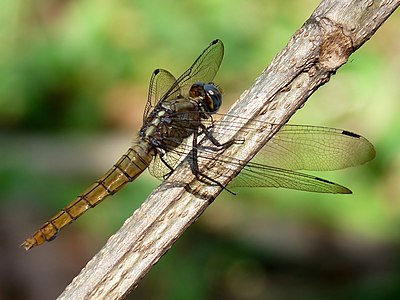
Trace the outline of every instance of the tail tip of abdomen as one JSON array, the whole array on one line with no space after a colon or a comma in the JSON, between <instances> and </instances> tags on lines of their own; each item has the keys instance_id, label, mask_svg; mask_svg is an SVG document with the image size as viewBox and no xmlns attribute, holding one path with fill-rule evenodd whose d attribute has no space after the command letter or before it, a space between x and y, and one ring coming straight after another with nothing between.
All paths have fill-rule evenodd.
<instances>
[{"instance_id":1,"label":"tail tip of abdomen","mask_svg":"<svg viewBox=\"0 0 400 300\"><path fill-rule=\"evenodd\" d=\"M32 237L27 239L19 246L22 247L26 250L29 250L35 246L39 244L38 243L34 237Z\"/></svg>"}]
</instances>

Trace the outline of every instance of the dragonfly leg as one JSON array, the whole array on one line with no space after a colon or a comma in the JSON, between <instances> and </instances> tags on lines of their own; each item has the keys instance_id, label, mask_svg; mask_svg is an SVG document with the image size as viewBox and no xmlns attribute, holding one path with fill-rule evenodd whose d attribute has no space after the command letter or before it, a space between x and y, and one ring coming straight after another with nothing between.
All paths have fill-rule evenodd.
<instances>
[{"instance_id":1,"label":"dragonfly leg","mask_svg":"<svg viewBox=\"0 0 400 300\"><path fill-rule=\"evenodd\" d=\"M193 137L191 155L191 159L190 166L193 174L201 181L205 183L207 183L211 182L219 186L223 189L234 195L236 195L236 193L235 193L229 189L217 180L214 179L208 176L200 171L198 165L198 134L199 133L195 132ZM228 147L234 143L236 141L229 141L226 143L222 144L220 143L209 133L213 140L214 139L218 144L219 145L215 145L220 148L225 146ZM205 181L207 180L208 182Z\"/></svg>"},{"instance_id":2,"label":"dragonfly leg","mask_svg":"<svg viewBox=\"0 0 400 300\"><path fill-rule=\"evenodd\" d=\"M162 154L159 155L161 161L162 161L165 166L169 168L170 172L169 172L163 176L164 180L168 178L174 170L172 166L170 166L168 162L164 159Z\"/></svg>"},{"instance_id":3,"label":"dragonfly leg","mask_svg":"<svg viewBox=\"0 0 400 300\"><path fill-rule=\"evenodd\" d=\"M218 151L220 150L229 148L231 145L236 144L242 144L244 143L244 139L232 139L224 143L220 143L212 134L205 125L202 124L200 127L201 127L202 133L204 133L207 138L208 139L217 147L209 147L211 146L203 147L213 151Z\"/></svg>"}]
</instances>

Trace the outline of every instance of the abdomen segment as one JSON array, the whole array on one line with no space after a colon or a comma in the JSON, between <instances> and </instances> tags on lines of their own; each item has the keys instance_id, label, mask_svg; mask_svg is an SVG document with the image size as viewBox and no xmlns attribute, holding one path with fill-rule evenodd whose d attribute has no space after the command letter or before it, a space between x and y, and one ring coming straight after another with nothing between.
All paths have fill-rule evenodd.
<instances>
[{"instance_id":1,"label":"abdomen segment","mask_svg":"<svg viewBox=\"0 0 400 300\"><path fill-rule=\"evenodd\" d=\"M88 210L103 201L107 196L112 195L117 192L127 183L132 181L144 171L148 166L153 158L154 154L150 145L145 142L141 142L132 146L118 161L114 166L66 207L59 212L59 213L49 220L37 231L21 245L27 250L42 244L46 241L52 241L60 230L75 220Z\"/></svg>"}]
</instances>

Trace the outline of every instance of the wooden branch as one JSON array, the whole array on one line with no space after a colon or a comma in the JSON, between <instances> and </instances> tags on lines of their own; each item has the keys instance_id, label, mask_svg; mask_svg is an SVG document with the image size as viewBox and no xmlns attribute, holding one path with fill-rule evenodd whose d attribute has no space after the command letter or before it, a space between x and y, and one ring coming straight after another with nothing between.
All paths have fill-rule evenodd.
<instances>
[{"instance_id":1,"label":"wooden branch","mask_svg":"<svg viewBox=\"0 0 400 300\"><path fill-rule=\"evenodd\" d=\"M321 3L302 27L296 32L287 45L276 57L268 68L259 76L251 87L244 92L228 114L251 119L257 119L274 124L284 124L305 102L310 95L330 79L337 69L347 61L350 55L372 36L379 27L394 11L400 4L398 0L365 1L355 0L328 0ZM101 250L87 265L59 297L59 299L121 299L137 286L140 280L183 233L202 213L221 191L221 188L208 186L196 180L187 165L181 165L168 180L158 187L116 234L112 236ZM236 156L246 162L265 144L282 125L265 127L260 134L246 137L246 144L229 147L223 154ZM201 162L200 167L205 173L212 168L221 174L221 183L226 184L241 170L218 165L215 158L205 163ZM234 137L231 130L225 130L222 126L218 139L229 139ZM221 154L211 154L216 158Z\"/></svg>"}]
</instances>

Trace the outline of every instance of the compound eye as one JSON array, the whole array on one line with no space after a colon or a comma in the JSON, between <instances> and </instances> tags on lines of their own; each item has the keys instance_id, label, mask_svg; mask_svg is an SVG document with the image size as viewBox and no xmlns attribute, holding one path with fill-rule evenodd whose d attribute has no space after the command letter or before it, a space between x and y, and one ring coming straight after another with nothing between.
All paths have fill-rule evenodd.
<instances>
[{"instance_id":1,"label":"compound eye","mask_svg":"<svg viewBox=\"0 0 400 300\"><path fill-rule=\"evenodd\" d=\"M206 104L206 111L212 113L218 111L222 103L222 94L214 84L204 84L204 90L206 94L205 100Z\"/></svg>"}]
</instances>

